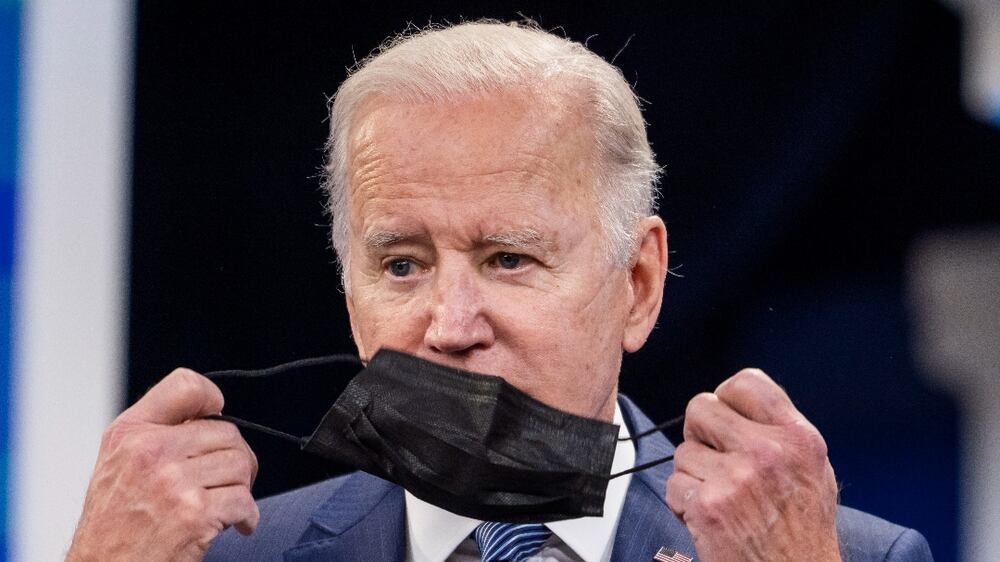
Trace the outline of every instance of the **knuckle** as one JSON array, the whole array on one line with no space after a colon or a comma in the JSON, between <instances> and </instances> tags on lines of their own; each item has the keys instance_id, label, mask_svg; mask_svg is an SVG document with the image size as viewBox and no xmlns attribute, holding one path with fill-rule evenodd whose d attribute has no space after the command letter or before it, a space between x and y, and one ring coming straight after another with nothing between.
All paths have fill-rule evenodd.
<instances>
[{"instance_id":1,"label":"knuckle","mask_svg":"<svg viewBox=\"0 0 1000 562\"><path fill-rule=\"evenodd\" d=\"M220 439L231 445L236 445L243 442L242 436L238 428L234 424L227 422L219 422L215 424L217 425Z\"/></svg>"},{"instance_id":2,"label":"knuckle","mask_svg":"<svg viewBox=\"0 0 1000 562\"><path fill-rule=\"evenodd\" d=\"M668 478L666 482L666 489L668 497L674 492L677 492L678 484L678 479L677 472L673 472Z\"/></svg>"},{"instance_id":3,"label":"knuckle","mask_svg":"<svg viewBox=\"0 0 1000 562\"><path fill-rule=\"evenodd\" d=\"M811 462L824 461L828 455L828 447L822 435L813 427L806 427L798 425L800 435L797 440L801 447L805 458Z\"/></svg>"},{"instance_id":4,"label":"knuckle","mask_svg":"<svg viewBox=\"0 0 1000 562\"><path fill-rule=\"evenodd\" d=\"M716 392L739 394L744 394L751 391L752 388L758 385L761 379L768 379L767 375L761 370L757 368L744 368L719 385Z\"/></svg>"},{"instance_id":5,"label":"knuckle","mask_svg":"<svg viewBox=\"0 0 1000 562\"><path fill-rule=\"evenodd\" d=\"M178 495L178 508L183 512L187 512L193 514L200 514L204 512L206 508L205 501L198 489L190 489Z\"/></svg>"},{"instance_id":6,"label":"knuckle","mask_svg":"<svg viewBox=\"0 0 1000 562\"><path fill-rule=\"evenodd\" d=\"M125 456L131 466L143 472L150 470L160 464L164 454L164 449L160 441L137 433L129 433L120 439L116 452Z\"/></svg>"},{"instance_id":7,"label":"knuckle","mask_svg":"<svg viewBox=\"0 0 1000 562\"><path fill-rule=\"evenodd\" d=\"M781 443L771 439L761 439L756 442L751 450L751 455L755 465L763 475L768 475L778 470L785 462L785 450Z\"/></svg>"},{"instance_id":8,"label":"knuckle","mask_svg":"<svg viewBox=\"0 0 1000 562\"><path fill-rule=\"evenodd\" d=\"M703 524L714 526L720 526L726 519L727 514L729 510L730 501L728 496L714 489L707 489L697 496L697 503L699 518Z\"/></svg>"},{"instance_id":9,"label":"knuckle","mask_svg":"<svg viewBox=\"0 0 1000 562\"><path fill-rule=\"evenodd\" d=\"M155 487L168 493L177 490L178 486L183 482L184 478L183 472L180 466L175 462L161 464L156 470L153 477Z\"/></svg>"},{"instance_id":10,"label":"knuckle","mask_svg":"<svg viewBox=\"0 0 1000 562\"><path fill-rule=\"evenodd\" d=\"M205 499L198 489L189 489L176 497L176 503L173 515L180 526L191 532L195 532L201 529L206 519L205 514L207 512Z\"/></svg>"},{"instance_id":11,"label":"knuckle","mask_svg":"<svg viewBox=\"0 0 1000 562\"><path fill-rule=\"evenodd\" d=\"M674 457L675 463L679 460L684 458L689 454L690 450L690 444L685 441L677 445L674 452Z\"/></svg>"},{"instance_id":12,"label":"knuckle","mask_svg":"<svg viewBox=\"0 0 1000 562\"><path fill-rule=\"evenodd\" d=\"M665 489L665 497L668 507L679 517L687 511L689 507L683 496L685 490L682 486L681 479L675 472L667 479Z\"/></svg>"},{"instance_id":13,"label":"knuckle","mask_svg":"<svg viewBox=\"0 0 1000 562\"><path fill-rule=\"evenodd\" d=\"M731 469L730 479L735 488L743 490L748 489L755 485L759 479L757 472L751 467L744 464L740 464Z\"/></svg>"},{"instance_id":14,"label":"knuckle","mask_svg":"<svg viewBox=\"0 0 1000 562\"><path fill-rule=\"evenodd\" d=\"M703 392L696 395L688 402L685 413L685 419L693 417L697 418L707 408L719 399L712 393Z\"/></svg>"}]
</instances>

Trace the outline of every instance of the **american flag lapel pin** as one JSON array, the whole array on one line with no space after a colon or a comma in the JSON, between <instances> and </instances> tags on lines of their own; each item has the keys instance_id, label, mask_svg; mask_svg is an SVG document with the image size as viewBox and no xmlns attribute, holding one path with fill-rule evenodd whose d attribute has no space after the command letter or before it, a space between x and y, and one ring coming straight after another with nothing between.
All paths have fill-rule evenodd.
<instances>
[{"instance_id":1,"label":"american flag lapel pin","mask_svg":"<svg viewBox=\"0 0 1000 562\"><path fill-rule=\"evenodd\" d=\"M692 562L692 557L686 555L666 547L661 547L653 557L653 560L659 562Z\"/></svg>"}]
</instances>

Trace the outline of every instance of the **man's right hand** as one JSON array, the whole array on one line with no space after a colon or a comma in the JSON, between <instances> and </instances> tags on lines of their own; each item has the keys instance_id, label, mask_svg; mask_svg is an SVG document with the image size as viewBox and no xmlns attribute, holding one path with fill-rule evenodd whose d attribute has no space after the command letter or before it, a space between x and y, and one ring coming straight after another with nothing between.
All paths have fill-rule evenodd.
<instances>
[{"instance_id":1,"label":"man's right hand","mask_svg":"<svg viewBox=\"0 0 1000 562\"><path fill-rule=\"evenodd\" d=\"M119 416L104 433L95 470L89 485L82 516L66 561L71 562L96 560L201 561L213 537L230 525L245 535L254 531L260 516L250 491L257 469L256 457L233 424L199 418L220 413L223 406L223 394L212 382L191 370L178 369L162 380L134 405Z\"/></svg>"}]
</instances>

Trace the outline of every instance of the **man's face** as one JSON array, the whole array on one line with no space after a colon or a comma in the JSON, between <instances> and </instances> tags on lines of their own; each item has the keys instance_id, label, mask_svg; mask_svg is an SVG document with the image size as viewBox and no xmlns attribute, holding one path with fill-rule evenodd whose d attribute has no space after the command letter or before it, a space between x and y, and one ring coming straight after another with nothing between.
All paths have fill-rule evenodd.
<instances>
[{"instance_id":1,"label":"man's face","mask_svg":"<svg viewBox=\"0 0 1000 562\"><path fill-rule=\"evenodd\" d=\"M593 143L586 120L568 108L523 93L511 92L454 103L418 105L371 101L362 110L350 138L350 290L347 297L354 337L363 358L385 346L458 368L501 376L523 391L552 406L584 416L612 419L624 334L634 295L628 270L613 265L608 258L594 203L592 163Z\"/></svg>"}]
</instances>

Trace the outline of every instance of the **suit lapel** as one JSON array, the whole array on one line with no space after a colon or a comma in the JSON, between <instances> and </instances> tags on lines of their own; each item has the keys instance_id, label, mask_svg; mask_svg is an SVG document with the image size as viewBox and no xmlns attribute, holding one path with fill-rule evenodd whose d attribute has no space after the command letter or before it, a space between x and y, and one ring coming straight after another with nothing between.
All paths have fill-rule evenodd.
<instances>
[{"instance_id":1,"label":"suit lapel","mask_svg":"<svg viewBox=\"0 0 1000 562\"><path fill-rule=\"evenodd\" d=\"M312 515L309 526L296 545L284 552L285 562L390 561L402 562L405 558L405 502L402 488L366 473L360 472L350 475L346 482Z\"/></svg>"},{"instance_id":2,"label":"suit lapel","mask_svg":"<svg viewBox=\"0 0 1000 562\"><path fill-rule=\"evenodd\" d=\"M686 527L671 512L665 501L665 483L673 469L673 462L668 462L634 474L629 486L626 499L617 529L611 562L650 562L659 548L664 546L692 556L696 553L691 536ZM673 454L674 446L658 432L637 440L636 465L648 462ZM653 427L652 422L627 398L620 395L619 401L625 421L633 435Z\"/></svg>"}]
</instances>

